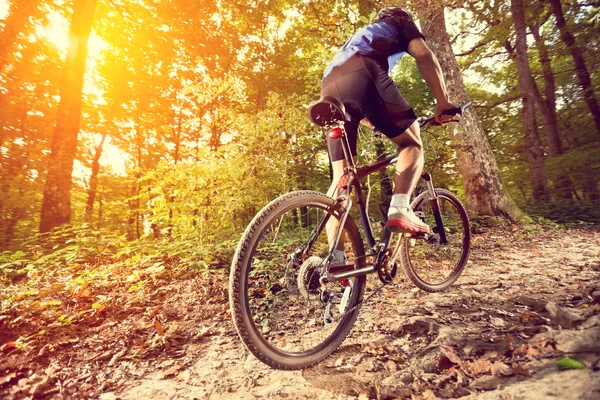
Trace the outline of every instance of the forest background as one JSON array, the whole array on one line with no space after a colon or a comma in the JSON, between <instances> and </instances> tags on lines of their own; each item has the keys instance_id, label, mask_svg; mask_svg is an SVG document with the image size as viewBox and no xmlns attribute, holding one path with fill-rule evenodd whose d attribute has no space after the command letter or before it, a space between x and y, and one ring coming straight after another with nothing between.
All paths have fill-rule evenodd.
<instances>
[{"instance_id":1,"label":"forest background","mask_svg":"<svg viewBox=\"0 0 600 400\"><path fill-rule=\"evenodd\" d=\"M96 271L110 265L113 278L120 273L138 291L148 277L175 269L193 269L207 273L227 267L238 239L255 212L278 195L297 189L325 190L331 177L323 130L309 123L305 105L318 98L323 68L352 33L374 19L382 2L367 1L257 0L186 1L118 0L0 0L0 271L3 285L40 280L51 268L78 266L66 289L97 279ZM474 106L465 125L433 129L427 136L427 165L437 185L460 193L476 222L495 215L513 222L529 219L573 223L600 223L600 110L598 106L600 50L600 10L598 1L500 1L453 1L411 0L403 3L414 14L443 66L453 102L472 99ZM391 76L419 115L431 114L435 100L420 76L412 58L406 55ZM391 147L364 129L360 139L360 158L367 162ZM386 195L384 175L368 183L374 212ZM469 155L481 160L468 164ZM496 202L501 206L483 207Z\"/></svg>"}]
</instances>

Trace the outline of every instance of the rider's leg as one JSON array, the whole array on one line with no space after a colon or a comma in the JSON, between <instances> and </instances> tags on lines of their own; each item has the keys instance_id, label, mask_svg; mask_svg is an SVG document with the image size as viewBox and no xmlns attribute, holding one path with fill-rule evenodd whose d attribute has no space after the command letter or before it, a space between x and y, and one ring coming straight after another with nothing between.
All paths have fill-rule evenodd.
<instances>
[{"instance_id":1,"label":"rider's leg","mask_svg":"<svg viewBox=\"0 0 600 400\"><path fill-rule=\"evenodd\" d=\"M335 198L339 195L341 191L338 187L338 183L340 179L344 174L345 160L339 160L331 162L333 175L332 183L327 193L328 196ZM330 218L326 225L326 230L328 241L330 245L334 242L339 224L339 220L334 218ZM332 263L340 263L345 259L344 244L345 235L343 231L337 247L334 251ZM356 163L356 157L353 157Z\"/></svg>"},{"instance_id":2,"label":"rider's leg","mask_svg":"<svg viewBox=\"0 0 600 400\"><path fill-rule=\"evenodd\" d=\"M405 194L409 196L412 194L423 170L424 162L424 156L423 147L420 134L420 130L418 122L414 122L405 132L398 136L391 139L400 149L398 161L396 165L396 169L393 177L394 189L394 194Z\"/></svg>"},{"instance_id":3,"label":"rider's leg","mask_svg":"<svg viewBox=\"0 0 600 400\"><path fill-rule=\"evenodd\" d=\"M396 170L393 177L394 188L388 216L388 229L397 232L429 232L429 227L418 218L410 208L410 198L423 170L424 162L424 155L418 122L414 122L407 130L400 135L391 139L397 144L400 149L399 157L396 166Z\"/></svg>"}]
</instances>

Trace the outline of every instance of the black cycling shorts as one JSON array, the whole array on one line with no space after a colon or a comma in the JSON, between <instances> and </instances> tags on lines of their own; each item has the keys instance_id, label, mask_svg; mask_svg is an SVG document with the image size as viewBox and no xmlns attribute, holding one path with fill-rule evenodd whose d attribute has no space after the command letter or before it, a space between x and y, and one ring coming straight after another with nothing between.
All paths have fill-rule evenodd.
<instances>
[{"instance_id":1,"label":"black cycling shorts","mask_svg":"<svg viewBox=\"0 0 600 400\"><path fill-rule=\"evenodd\" d=\"M400 92L387 73L387 67L368 57L356 55L340 66L333 69L323 82L320 96L333 96L342 100L353 121L346 124L345 128L350 144L352 155L357 155L356 145L360 120L365 117L373 124L376 129L390 138L395 138L401 134L416 121L416 116L410 105ZM343 160L344 156L340 139L330 139L327 135L328 148L331 161Z\"/></svg>"}]
</instances>

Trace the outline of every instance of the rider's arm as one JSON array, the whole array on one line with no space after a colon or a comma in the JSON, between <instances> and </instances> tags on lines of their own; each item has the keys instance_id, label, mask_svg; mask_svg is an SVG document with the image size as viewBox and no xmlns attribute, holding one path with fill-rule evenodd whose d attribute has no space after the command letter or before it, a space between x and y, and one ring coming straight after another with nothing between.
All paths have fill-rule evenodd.
<instances>
[{"instance_id":1,"label":"rider's arm","mask_svg":"<svg viewBox=\"0 0 600 400\"><path fill-rule=\"evenodd\" d=\"M442 71L439 63L436 57L422 38L415 38L408 43L408 53L414 57L418 68L422 76L432 91L436 99L436 105L435 116L437 121L441 122L440 117L442 112L455 107L450 103Z\"/></svg>"}]
</instances>

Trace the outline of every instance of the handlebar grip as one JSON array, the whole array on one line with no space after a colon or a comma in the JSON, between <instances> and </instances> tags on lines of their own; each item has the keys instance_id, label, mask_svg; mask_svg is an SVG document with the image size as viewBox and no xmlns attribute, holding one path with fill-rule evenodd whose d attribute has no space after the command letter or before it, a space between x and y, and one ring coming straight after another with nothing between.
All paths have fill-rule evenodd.
<instances>
[{"instance_id":1,"label":"handlebar grip","mask_svg":"<svg viewBox=\"0 0 600 400\"><path fill-rule=\"evenodd\" d=\"M451 116L457 115L461 115L464 111L464 110L472 105L472 101L467 101L469 102L465 102L458 107L453 108L445 111L441 114L444 115L453 115Z\"/></svg>"},{"instance_id":2,"label":"handlebar grip","mask_svg":"<svg viewBox=\"0 0 600 400\"><path fill-rule=\"evenodd\" d=\"M450 109L443 112L442 115L449 115L453 116L458 114L462 114L463 109L459 107L455 107L455 108Z\"/></svg>"}]
</instances>

